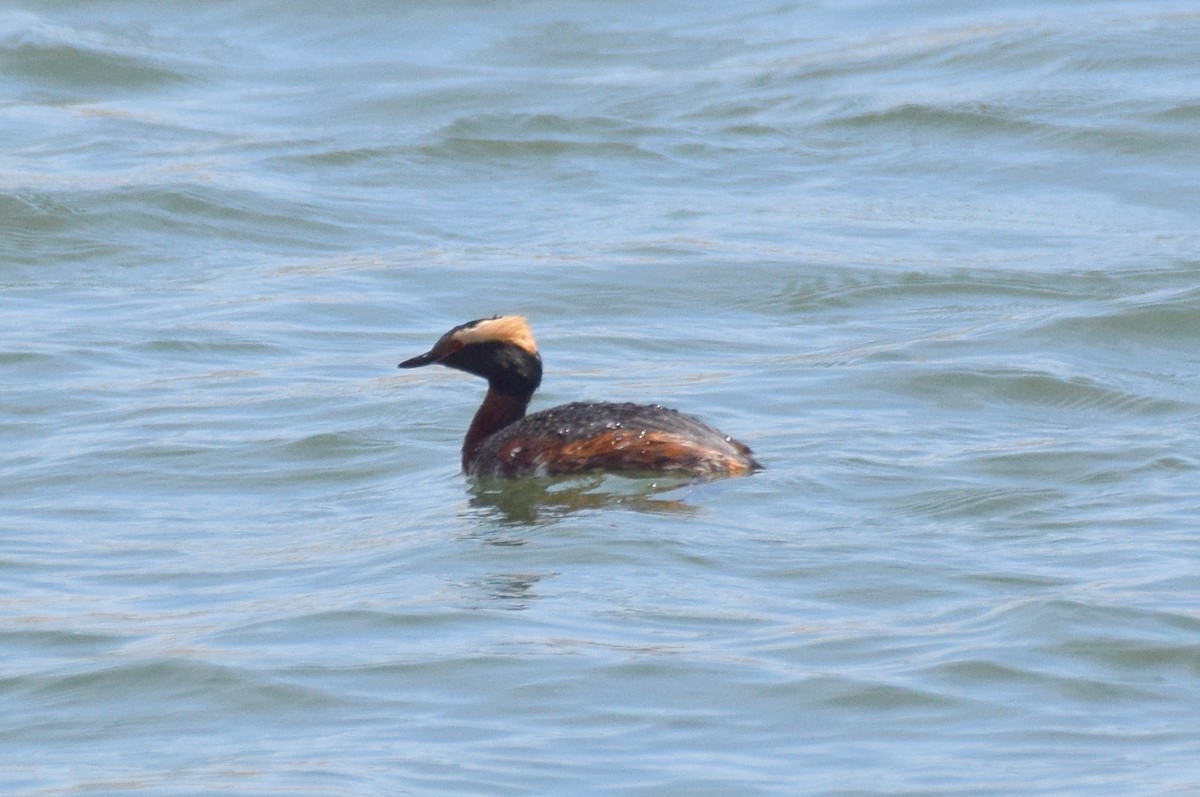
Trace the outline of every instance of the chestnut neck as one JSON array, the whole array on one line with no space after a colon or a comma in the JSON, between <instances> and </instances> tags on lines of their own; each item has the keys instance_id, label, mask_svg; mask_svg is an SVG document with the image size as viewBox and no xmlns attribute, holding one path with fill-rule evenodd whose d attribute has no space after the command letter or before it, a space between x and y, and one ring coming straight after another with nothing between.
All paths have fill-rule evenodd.
<instances>
[{"instance_id":1,"label":"chestnut neck","mask_svg":"<svg viewBox=\"0 0 1200 797\"><path fill-rule=\"evenodd\" d=\"M518 420L524 416L532 394L520 395L499 391L489 384L489 388L468 429L462 448L462 470L468 472L482 444L488 437Z\"/></svg>"}]
</instances>

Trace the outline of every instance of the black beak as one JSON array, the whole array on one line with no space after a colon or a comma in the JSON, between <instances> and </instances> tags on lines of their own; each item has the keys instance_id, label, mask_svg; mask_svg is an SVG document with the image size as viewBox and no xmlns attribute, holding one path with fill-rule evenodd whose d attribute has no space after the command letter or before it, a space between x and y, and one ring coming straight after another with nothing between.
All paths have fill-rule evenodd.
<instances>
[{"instance_id":1,"label":"black beak","mask_svg":"<svg viewBox=\"0 0 1200 797\"><path fill-rule=\"evenodd\" d=\"M398 367L403 369L414 368L424 366L438 362L441 358L437 356L431 351L412 358L400 363Z\"/></svg>"}]
</instances>

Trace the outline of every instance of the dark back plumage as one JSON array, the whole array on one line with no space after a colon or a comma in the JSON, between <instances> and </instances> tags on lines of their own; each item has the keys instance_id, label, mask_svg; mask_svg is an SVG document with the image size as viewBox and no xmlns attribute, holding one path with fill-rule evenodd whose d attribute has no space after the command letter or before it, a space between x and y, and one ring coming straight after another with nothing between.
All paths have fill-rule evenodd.
<instances>
[{"instance_id":1,"label":"dark back plumage","mask_svg":"<svg viewBox=\"0 0 1200 797\"><path fill-rule=\"evenodd\" d=\"M574 402L531 414L495 432L484 441L470 469L473 476L510 476L526 473L549 476L599 470L650 471L675 470L703 476L749 472L760 467L751 455L749 448L690 415L656 405L601 402Z\"/></svg>"}]
</instances>

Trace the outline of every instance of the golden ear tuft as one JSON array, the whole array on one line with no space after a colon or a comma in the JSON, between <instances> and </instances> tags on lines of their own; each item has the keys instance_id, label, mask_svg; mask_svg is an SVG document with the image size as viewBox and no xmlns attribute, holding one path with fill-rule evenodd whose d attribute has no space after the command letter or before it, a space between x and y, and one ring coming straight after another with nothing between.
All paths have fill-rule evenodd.
<instances>
[{"instance_id":1,"label":"golden ear tuft","mask_svg":"<svg viewBox=\"0 0 1200 797\"><path fill-rule=\"evenodd\" d=\"M465 345L493 342L511 344L532 354L537 354L537 347L531 330L526 319L520 316L510 315L481 320L464 327L455 333L454 339Z\"/></svg>"}]
</instances>

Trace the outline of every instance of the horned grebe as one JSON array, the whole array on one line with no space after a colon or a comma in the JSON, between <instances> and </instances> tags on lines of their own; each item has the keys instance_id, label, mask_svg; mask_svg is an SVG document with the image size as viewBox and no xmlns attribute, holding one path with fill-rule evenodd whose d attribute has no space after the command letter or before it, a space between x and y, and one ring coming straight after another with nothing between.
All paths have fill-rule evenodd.
<instances>
[{"instance_id":1,"label":"horned grebe","mask_svg":"<svg viewBox=\"0 0 1200 797\"><path fill-rule=\"evenodd\" d=\"M526 318L518 316L498 316L472 321L452 328L426 353L400 363L399 368L413 368L437 363L488 379L488 391L467 432L462 449L462 470L469 475L491 477L549 476L596 471L677 471L699 476L742 475L759 468L749 448L695 418L660 406L628 403L574 402L525 416L526 409L542 378L542 361Z\"/></svg>"}]
</instances>

